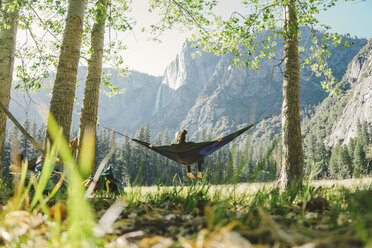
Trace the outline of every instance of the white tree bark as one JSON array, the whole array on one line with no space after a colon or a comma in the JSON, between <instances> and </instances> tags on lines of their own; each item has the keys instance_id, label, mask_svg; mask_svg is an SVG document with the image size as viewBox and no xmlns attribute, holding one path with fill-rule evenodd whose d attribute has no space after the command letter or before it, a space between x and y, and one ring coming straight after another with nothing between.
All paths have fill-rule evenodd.
<instances>
[{"instance_id":1,"label":"white tree bark","mask_svg":"<svg viewBox=\"0 0 372 248\"><path fill-rule=\"evenodd\" d=\"M91 47L92 53L90 58L88 61L88 70L87 75L85 81L85 89L84 93L83 106L81 112L80 120L79 143L79 152L80 150L84 134L85 134L87 130L94 140L93 149L93 153L92 155L94 158L97 118L99 95L99 90L101 82L104 39L106 15L108 0L98 0L96 5L101 6L97 8L96 20L93 27L91 37ZM93 166L93 172L95 169Z\"/></svg>"},{"instance_id":2,"label":"white tree bark","mask_svg":"<svg viewBox=\"0 0 372 248\"><path fill-rule=\"evenodd\" d=\"M280 184L282 188L287 188L293 185L301 185L303 177L303 153L300 120L300 79L299 62L298 39L298 27L296 11L295 0L290 0L284 9L285 13L284 38L284 58L285 68L283 80L283 95L282 118L282 131L283 153L282 166L280 178Z\"/></svg>"},{"instance_id":3,"label":"white tree bark","mask_svg":"<svg viewBox=\"0 0 372 248\"><path fill-rule=\"evenodd\" d=\"M1 8L2 16L2 25L0 29L0 101L7 109L9 106L10 94L14 64L16 41L17 27L18 23L19 11L18 5L16 8L8 8L7 5L10 4L14 4L14 0L4 0L2 3L2 10ZM0 110L0 177L4 176L3 175L3 161L4 153L3 155L6 128L6 124L7 116L5 112Z\"/></svg>"},{"instance_id":4,"label":"white tree bark","mask_svg":"<svg viewBox=\"0 0 372 248\"><path fill-rule=\"evenodd\" d=\"M49 115L52 115L63 129L63 133L67 141L69 140L73 107L74 102L78 67L83 29L83 25L85 4L85 0L69 0L68 10L60 53L56 76L53 89ZM48 134L47 134L46 140L50 139Z\"/></svg>"}]
</instances>

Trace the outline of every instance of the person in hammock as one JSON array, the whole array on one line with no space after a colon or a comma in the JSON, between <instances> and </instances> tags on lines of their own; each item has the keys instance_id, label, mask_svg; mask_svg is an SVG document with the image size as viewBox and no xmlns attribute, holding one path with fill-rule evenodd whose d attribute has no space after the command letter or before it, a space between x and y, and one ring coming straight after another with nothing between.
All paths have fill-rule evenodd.
<instances>
[{"instance_id":1,"label":"person in hammock","mask_svg":"<svg viewBox=\"0 0 372 248\"><path fill-rule=\"evenodd\" d=\"M187 130L183 129L182 130L177 132L175 136L176 136L176 143L179 144L186 143L186 140ZM203 158L202 160L198 161L198 177L201 178L202 178L202 174L201 170L204 160ZM191 171L190 165L187 165L187 176L193 179L195 178Z\"/></svg>"},{"instance_id":2,"label":"person in hammock","mask_svg":"<svg viewBox=\"0 0 372 248\"><path fill-rule=\"evenodd\" d=\"M254 126L257 122L256 122L227 135L221 138L218 138L214 140L196 143L192 142L186 142L186 136L187 132L186 130L182 130L176 133L176 144L167 145L161 146L157 146L147 142L132 138L131 140L168 158L180 164L187 166L188 173L187 175L191 178L195 178L192 174L190 169L190 165L198 162L198 177L202 179L201 167L203 163L203 159L224 146Z\"/></svg>"}]
</instances>

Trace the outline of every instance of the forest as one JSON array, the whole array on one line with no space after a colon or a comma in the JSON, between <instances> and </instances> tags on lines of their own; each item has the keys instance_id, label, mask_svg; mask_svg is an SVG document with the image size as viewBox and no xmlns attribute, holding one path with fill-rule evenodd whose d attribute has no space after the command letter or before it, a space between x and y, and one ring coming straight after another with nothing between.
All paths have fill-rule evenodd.
<instances>
[{"instance_id":1,"label":"forest","mask_svg":"<svg viewBox=\"0 0 372 248\"><path fill-rule=\"evenodd\" d=\"M136 183L144 186L159 185L172 185L175 178L181 182L186 182L186 167L142 147L113 130L102 128L97 132L96 147L96 163L99 164L109 152L111 146L115 146L115 152L107 164L113 168L115 178L130 185ZM276 151L269 151L273 141L263 138L254 142L249 134L245 142L246 148L238 149L233 146L223 148L205 159L203 167L203 174L207 174L208 182L212 184L228 184L233 183L233 178L236 182L268 182L276 180L278 176L277 167L281 159L278 155L281 151L280 143L276 146ZM351 139L347 145L341 145L341 140L332 148L327 147L317 137L318 133L312 133L304 139L304 156L305 164L304 168L306 177L316 172L316 179L339 179L358 178L370 175L372 171L372 166L368 148L371 143L372 135L368 128L367 122L358 123L357 137ZM5 146L4 163L10 165L10 149L12 141L18 144L23 148L23 154L30 160L40 155L30 142L16 127L12 126L6 136ZM139 126L134 138L158 145L167 145L174 142L168 130L154 136L151 131L150 124ZM22 126L41 143L45 135L46 129L45 125L39 126L33 121L26 119ZM198 142L213 140L213 134L203 134ZM238 179L234 177L244 159L244 165ZM77 130L72 129L71 138L77 137ZM251 176L258 173L254 180ZM5 175L10 170L6 168Z\"/></svg>"},{"instance_id":2,"label":"forest","mask_svg":"<svg viewBox=\"0 0 372 248\"><path fill-rule=\"evenodd\" d=\"M0 180L0 247L276 247L372 247L372 128L371 124L372 40L360 39L358 45L365 44L343 70L339 70L337 61L345 63L334 47L346 49L355 45L350 35L337 33L319 19L319 13L326 13L339 4L337 0L243 0L232 13L220 13L236 6L221 0L149 0L143 2L141 16L132 15L133 1L117 0L2 0L0 4ZM181 111L171 115L162 112L163 124L183 111L182 106L190 105L191 94L201 94L180 127L208 122L209 127L219 124L219 137L210 129L201 129L198 140L187 140L185 131L178 132L175 139L166 126L161 132L153 133L152 128L159 123L140 123L135 133L129 133L125 126L119 131L110 128L110 122L101 124L98 111L102 89L106 89L107 95L123 99L126 90L114 84L110 71L119 72L124 78L130 74L126 60L126 38L129 32L136 37L136 24L150 12L158 17L139 29L155 42L161 42L163 35L177 30L191 35L185 41L194 49L193 58L205 54L222 57L216 68L225 67L229 73L212 75L211 79L223 78L228 85L198 81L193 72L188 75L195 85L182 84L182 64L194 66L181 55L177 55L178 63L172 63L178 75L160 83L157 94L169 94L168 103L181 107ZM10 110L10 104L15 90L29 97L32 93L46 88L50 89L47 107L38 102L40 116L17 120ZM269 81L280 77L279 85L270 84L263 90L249 86L239 87L241 71L247 75L252 69ZM327 93L316 105L303 106L303 89L306 83ZM77 106L78 69L83 66L86 70L78 127L74 127L72 118ZM149 104L135 98L131 109L121 108L120 115L133 111L140 115L138 105L152 104L154 109L145 113L155 115L162 101L157 98ZM247 106L238 95L250 96L248 92L267 100ZM221 100L223 108L211 100L231 86L232 94ZM224 114L232 110L237 102L253 112L233 113L231 118ZM308 28L307 46L301 45L303 26ZM282 93L280 99L267 99L273 96L271 88ZM271 105L271 111L262 114L259 105ZM190 95L171 95L189 87ZM190 166L193 173L197 172L196 164L201 165L196 178L186 169ZM198 65L210 70L207 59ZM201 93L195 87L206 84ZM248 123L246 115L255 116Z\"/></svg>"}]
</instances>

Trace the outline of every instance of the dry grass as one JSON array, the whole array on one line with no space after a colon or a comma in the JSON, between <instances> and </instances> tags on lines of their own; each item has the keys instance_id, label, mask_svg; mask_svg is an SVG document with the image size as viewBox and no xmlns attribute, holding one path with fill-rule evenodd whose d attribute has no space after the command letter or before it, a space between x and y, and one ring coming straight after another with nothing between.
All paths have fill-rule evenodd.
<instances>
[{"instance_id":1,"label":"dry grass","mask_svg":"<svg viewBox=\"0 0 372 248\"><path fill-rule=\"evenodd\" d=\"M370 189L372 185L372 177L364 177L362 178L356 178L340 180L313 180L311 184L316 187L345 187L349 189Z\"/></svg>"},{"instance_id":2,"label":"dry grass","mask_svg":"<svg viewBox=\"0 0 372 248\"><path fill-rule=\"evenodd\" d=\"M234 194L238 197L241 196L251 196L255 195L258 191L269 191L277 186L277 181L273 182L265 182L243 183L239 183L235 185L230 184L226 185L208 185L209 189L208 192L212 195L216 194L216 193L220 194L222 198L228 197L229 195ZM332 188L333 187L344 187L352 191L356 190L371 189L372 187L372 177L364 177L362 178L357 178L338 180L314 180L310 182L310 185L314 187ZM180 193L184 193L189 190L189 188L194 186L133 186L125 188L126 193L132 192L136 192L143 195L151 194L155 194L160 192L164 192L179 191ZM203 186L200 183L199 186Z\"/></svg>"}]
</instances>

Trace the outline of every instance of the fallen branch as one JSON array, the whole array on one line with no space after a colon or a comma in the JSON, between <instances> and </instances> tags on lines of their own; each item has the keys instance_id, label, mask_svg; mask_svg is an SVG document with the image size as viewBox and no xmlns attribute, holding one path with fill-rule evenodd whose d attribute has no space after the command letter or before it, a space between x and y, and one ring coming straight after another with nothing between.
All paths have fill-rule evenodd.
<instances>
[{"instance_id":1,"label":"fallen branch","mask_svg":"<svg viewBox=\"0 0 372 248\"><path fill-rule=\"evenodd\" d=\"M6 113L9 118L16 126L22 133L34 146L43 156L45 156L45 152L36 140L28 133L16 119L8 110L3 104L0 100L0 108Z\"/></svg>"}]
</instances>

